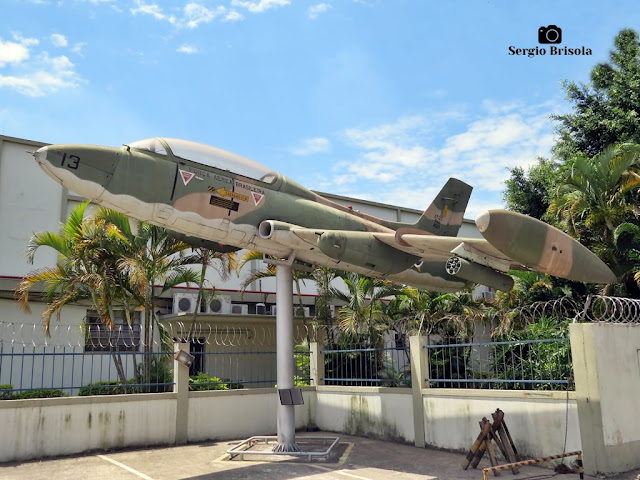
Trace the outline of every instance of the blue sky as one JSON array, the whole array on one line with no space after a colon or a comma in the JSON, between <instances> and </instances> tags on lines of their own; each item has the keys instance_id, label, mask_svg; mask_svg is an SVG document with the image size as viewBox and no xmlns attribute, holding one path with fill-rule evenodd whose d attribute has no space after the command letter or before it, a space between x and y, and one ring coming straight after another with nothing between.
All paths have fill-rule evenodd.
<instances>
[{"instance_id":1,"label":"blue sky","mask_svg":"<svg viewBox=\"0 0 640 480\"><path fill-rule=\"evenodd\" d=\"M554 138L549 114L569 111L561 80L588 81L590 68L607 59L615 36L622 27L640 28L640 10L636 0L618 1L546 1L308 0L4 0L0 28L0 133L51 143L84 143L114 145L154 136L185 138L230 150L271 167L313 189L421 209L425 207L449 176L455 176L475 186L466 217L472 218L486 208L500 207L508 167L532 165L538 156L548 156ZM591 49L592 55L550 55L550 45L538 44L538 28L551 25L562 28L562 47ZM546 56L509 55L509 48L546 48Z\"/></svg>"}]
</instances>

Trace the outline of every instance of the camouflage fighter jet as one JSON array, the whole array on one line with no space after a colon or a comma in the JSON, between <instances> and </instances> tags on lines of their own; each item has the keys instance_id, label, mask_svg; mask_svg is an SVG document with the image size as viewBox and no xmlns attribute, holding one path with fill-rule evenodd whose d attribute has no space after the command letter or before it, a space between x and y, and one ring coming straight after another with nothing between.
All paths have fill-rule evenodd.
<instances>
[{"instance_id":1,"label":"camouflage fighter jet","mask_svg":"<svg viewBox=\"0 0 640 480\"><path fill-rule=\"evenodd\" d=\"M616 282L614 273L589 250L564 233L540 221L517 213L499 210L486 211L477 217L476 224L484 238L457 238L472 187L452 177L415 224L388 221L347 208L330 201L276 172L245 158L213 147L179 139L153 138L130 143L118 148L83 145L52 145L41 148L34 154L37 162L45 172L70 190L95 202L141 220L165 227L190 244L225 252L244 248L306 264L346 270L431 290L451 292L475 283L506 291L513 287L513 279L506 273L512 269L533 270L577 281L607 283Z\"/></svg>"}]
</instances>

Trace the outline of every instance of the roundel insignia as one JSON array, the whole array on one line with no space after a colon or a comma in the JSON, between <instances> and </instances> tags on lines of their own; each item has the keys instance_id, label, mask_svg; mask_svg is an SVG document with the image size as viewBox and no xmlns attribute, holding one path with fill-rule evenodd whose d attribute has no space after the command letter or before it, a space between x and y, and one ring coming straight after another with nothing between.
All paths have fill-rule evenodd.
<instances>
[{"instance_id":1,"label":"roundel insignia","mask_svg":"<svg viewBox=\"0 0 640 480\"><path fill-rule=\"evenodd\" d=\"M185 186L188 184L195 175L194 173L186 171L179 169L179 172L181 176L183 182Z\"/></svg>"},{"instance_id":2,"label":"roundel insignia","mask_svg":"<svg viewBox=\"0 0 640 480\"><path fill-rule=\"evenodd\" d=\"M263 200L264 196L265 195L257 192L250 192L252 193L252 197L255 205L258 206L259 203Z\"/></svg>"}]
</instances>

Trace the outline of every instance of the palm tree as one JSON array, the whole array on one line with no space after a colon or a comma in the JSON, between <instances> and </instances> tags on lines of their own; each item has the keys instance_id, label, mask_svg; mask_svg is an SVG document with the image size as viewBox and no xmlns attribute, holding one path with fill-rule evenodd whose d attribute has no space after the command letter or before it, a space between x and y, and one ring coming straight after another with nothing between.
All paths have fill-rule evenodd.
<instances>
[{"instance_id":1,"label":"palm tree","mask_svg":"<svg viewBox=\"0 0 640 480\"><path fill-rule=\"evenodd\" d=\"M135 231L131 228L131 224L127 216L116 211L100 207L94 216L105 224L110 235L117 240L113 253L117 258L116 264L117 272L126 278L125 289L137 306L142 308L144 312L143 337L144 352L143 373L145 383L149 383L151 371L151 346L153 341L155 326L159 328L161 340L165 350L169 348L167 344L170 340L166 332L159 323L155 310L156 300L158 296L173 287L185 283L197 283L199 276L185 265L196 264L199 259L196 255L189 256L184 253L191 246L169 235L169 230L137 220ZM158 293L154 287L161 282L163 283Z\"/></svg>"},{"instance_id":2,"label":"palm tree","mask_svg":"<svg viewBox=\"0 0 640 480\"><path fill-rule=\"evenodd\" d=\"M337 315L340 329L349 338L353 340L364 335L371 344L378 344L382 334L388 327L384 304L382 299L404 293L406 288L381 279L376 279L359 274L348 272L337 275L344 281L347 291L345 292L335 287L331 287L329 291L332 297L347 304L339 309Z\"/></svg>"},{"instance_id":3,"label":"palm tree","mask_svg":"<svg viewBox=\"0 0 640 480\"><path fill-rule=\"evenodd\" d=\"M197 283L199 288L195 305L199 306L204 298L207 301L205 292L207 271L209 267L214 268L223 281L228 278L232 270L237 269L235 253L222 253L201 247L196 247L192 249L192 256L194 263L201 266L200 272ZM198 312L199 308L195 308L193 314L191 327L186 338L190 339L196 325ZM211 295L215 295L215 286L211 284Z\"/></svg>"},{"instance_id":4,"label":"palm tree","mask_svg":"<svg viewBox=\"0 0 640 480\"><path fill-rule=\"evenodd\" d=\"M65 305L83 300L90 300L101 316L105 324L109 325L113 324L113 313L110 309L110 300L121 295L117 288L117 274L111 254L113 244L112 238L106 235L102 225L93 217L82 218L89 202L85 202L73 209L67 221L61 225L59 232L46 232L34 233L27 246L27 262L33 263L36 252L40 247L45 246L52 248L58 252L58 261L55 267L48 267L32 272L25 276L15 292L23 310L30 313L29 294L32 288L39 282L44 282L44 298L48 305L43 314L44 320L43 327L46 335L50 335L50 321L54 313L59 320L61 310Z\"/></svg>"},{"instance_id":5,"label":"palm tree","mask_svg":"<svg viewBox=\"0 0 640 480\"><path fill-rule=\"evenodd\" d=\"M482 317L485 309L482 302L474 300L470 291L464 291L452 293L443 293L418 289L410 288L397 298L395 306L396 310L394 314L398 323L404 323L406 330L428 335L436 334L445 337L454 336L465 339L473 335L474 319Z\"/></svg>"},{"instance_id":6,"label":"palm tree","mask_svg":"<svg viewBox=\"0 0 640 480\"><path fill-rule=\"evenodd\" d=\"M628 222L624 222L617 227L614 233L614 240L616 248L619 252L625 264L625 271L620 277L621 282L626 288L627 292L635 290L633 296L637 297L640 289L640 226L636 224ZM630 288L629 281L635 283L635 288Z\"/></svg>"},{"instance_id":7,"label":"palm tree","mask_svg":"<svg viewBox=\"0 0 640 480\"><path fill-rule=\"evenodd\" d=\"M313 274L314 270L305 268L304 269L294 268L292 272L293 280L295 285L299 303L298 315L302 315L303 303L301 293L301 285L307 280L314 279ZM241 285L243 292L252 283L264 278L275 278L276 274L276 265L270 263L266 263L264 268L251 273L244 278ZM240 260L237 265L238 272L249 262L253 260L262 260L265 254L255 251L247 251Z\"/></svg>"},{"instance_id":8,"label":"palm tree","mask_svg":"<svg viewBox=\"0 0 640 480\"><path fill-rule=\"evenodd\" d=\"M637 207L627 193L640 185L640 177L638 170L640 159L640 145L628 143L617 146L609 146L601 153L590 159L582 156L575 159L569 177L558 189L558 194L549 207L549 213L557 218L574 235L580 234L578 226L581 222L604 241L610 241L616 226L625 220L637 214Z\"/></svg>"},{"instance_id":9,"label":"palm tree","mask_svg":"<svg viewBox=\"0 0 640 480\"><path fill-rule=\"evenodd\" d=\"M43 328L46 335L50 335L50 318L55 314L58 319L64 306L88 299L106 326L113 326L115 317L113 307L116 302L122 304L127 312L131 310L130 297L122 287L126 283L116 268L116 259L113 255L114 245L114 237L107 232L105 224L94 217L83 218L89 202L85 202L72 210L67 221L60 226L60 231L35 233L30 239L27 248L27 261L33 263L36 252L42 246L50 247L58 252L58 260L55 267L47 267L31 272L24 277L16 291L17 298L23 311L30 312L29 295L33 287L40 282L44 283L43 297L48 305L43 314ZM126 386L126 378L119 353L116 349L112 354L118 375L122 383Z\"/></svg>"},{"instance_id":10,"label":"palm tree","mask_svg":"<svg viewBox=\"0 0 640 480\"><path fill-rule=\"evenodd\" d=\"M44 298L48 305L44 313L44 330L49 335L50 320L54 313L59 319L61 310L65 305L88 299L106 326L113 326L115 318L114 307L122 308L131 327L133 310L141 307L144 312L143 342L145 355L143 365L144 377L147 383L150 379L151 359L150 353L154 326L157 322L155 315L155 282L165 281L160 293L178 284L197 281L197 274L185 267L194 260L181 254L190 246L171 238L166 230L143 222L137 222L137 233L133 232L128 217L112 210L99 208L95 215L84 217L88 201L72 210L69 218L58 233L50 232L37 233L32 236L27 247L27 259L32 262L36 251L43 246L54 248L59 254L57 265L32 272L25 277L17 289L17 296L24 310L29 311L29 293L37 282L44 282ZM126 380L117 344L113 356L121 381L125 384Z\"/></svg>"}]
</instances>

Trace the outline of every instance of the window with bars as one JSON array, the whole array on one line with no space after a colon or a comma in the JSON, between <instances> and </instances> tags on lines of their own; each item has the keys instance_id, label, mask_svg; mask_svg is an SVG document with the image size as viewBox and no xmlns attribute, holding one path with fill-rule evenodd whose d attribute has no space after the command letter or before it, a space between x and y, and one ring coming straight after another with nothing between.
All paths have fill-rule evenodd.
<instances>
[{"instance_id":1,"label":"window with bars","mask_svg":"<svg viewBox=\"0 0 640 480\"><path fill-rule=\"evenodd\" d=\"M139 351L141 336L141 312L137 311L133 312L131 326L127 321L123 310L114 312L114 322L112 326L106 325L96 311L88 310L86 319L85 352L92 352L128 351L132 352Z\"/></svg>"}]
</instances>

